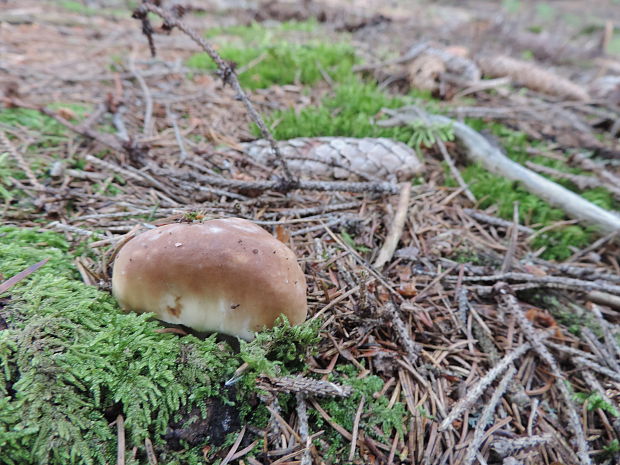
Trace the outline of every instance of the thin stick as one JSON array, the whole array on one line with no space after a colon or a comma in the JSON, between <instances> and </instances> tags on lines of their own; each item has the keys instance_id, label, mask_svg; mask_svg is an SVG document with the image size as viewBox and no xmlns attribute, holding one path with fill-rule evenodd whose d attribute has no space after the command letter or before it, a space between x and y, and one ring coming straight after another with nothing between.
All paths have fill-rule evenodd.
<instances>
[{"instance_id":1,"label":"thin stick","mask_svg":"<svg viewBox=\"0 0 620 465\"><path fill-rule=\"evenodd\" d=\"M187 172L181 173L170 170L162 169L154 166L149 168L155 173L159 175L176 177L178 179L203 182L209 185L250 191L254 190L263 191L267 190L288 191L295 189L319 191L337 191L363 193L367 192L388 193L394 193L398 192L396 185L389 182L356 182L338 181L334 182L322 181L296 181L294 185L283 185L281 181L277 180L271 181L242 181L198 174L193 172Z\"/></svg>"},{"instance_id":2,"label":"thin stick","mask_svg":"<svg viewBox=\"0 0 620 465\"><path fill-rule=\"evenodd\" d=\"M123 416L119 414L116 419L117 433L117 465L125 465L125 435L124 420Z\"/></svg>"},{"instance_id":3,"label":"thin stick","mask_svg":"<svg viewBox=\"0 0 620 465\"><path fill-rule=\"evenodd\" d=\"M470 208L462 209L466 214L475 219L482 222L496 226L510 228L513 224L512 222L491 216ZM531 228L521 225L517 226L518 231L529 234L533 234L535 230Z\"/></svg>"},{"instance_id":4,"label":"thin stick","mask_svg":"<svg viewBox=\"0 0 620 465\"><path fill-rule=\"evenodd\" d=\"M33 273L46 264L50 260L47 258L27 268L3 282L0 285L0 295L7 291L16 284L24 279L28 276Z\"/></svg>"},{"instance_id":5,"label":"thin stick","mask_svg":"<svg viewBox=\"0 0 620 465\"><path fill-rule=\"evenodd\" d=\"M355 455L355 451L358 437L359 429L359 425L361 418L365 401L365 396L362 396L355 416L353 429L352 434L351 445L348 460L352 462Z\"/></svg>"},{"instance_id":6,"label":"thin stick","mask_svg":"<svg viewBox=\"0 0 620 465\"><path fill-rule=\"evenodd\" d=\"M171 28L176 27L187 35L207 53L217 66L224 82L230 84L236 93L238 98L243 102L251 118L257 125L261 133L262 137L268 140L274 154L282 168L287 182L295 184L295 181L273 137L259 113L256 111L251 101L241 86L234 70L217 52L212 46L208 43L197 33L183 22L165 10L150 3L143 3L134 14L138 19L144 20L147 12L151 12L161 17L165 22L167 27Z\"/></svg>"},{"instance_id":7,"label":"thin stick","mask_svg":"<svg viewBox=\"0 0 620 465\"><path fill-rule=\"evenodd\" d=\"M153 110L153 102L150 91L144 79L135 66L134 59L132 56L129 61L129 67L130 71L140 85L145 101L144 119L143 134L148 137L152 135L153 129L153 122L152 118Z\"/></svg>"},{"instance_id":8,"label":"thin stick","mask_svg":"<svg viewBox=\"0 0 620 465\"><path fill-rule=\"evenodd\" d=\"M509 272L486 276L471 276L463 277L463 282L500 281L523 281L529 283L535 283L541 285L541 287L557 287L570 289L574 290L578 289L587 291L596 290L620 295L620 285L607 284L596 282L577 279L554 276L537 276L525 273ZM457 278L451 277L444 278L454 280Z\"/></svg>"},{"instance_id":9,"label":"thin stick","mask_svg":"<svg viewBox=\"0 0 620 465\"><path fill-rule=\"evenodd\" d=\"M404 229L405 224L407 217L411 191L411 182L406 182L401 185L401 190L396 213L395 213L393 221L390 227L388 235L377 257L373 266L378 269L380 269L392 258Z\"/></svg>"},{"instance_id":10,"label":"thin stick","mask_svg":"<svg viewBox=\"0 0 620 465\"><path fill-rule=\"evenodd\" d=\"M177 115L171 109L169 105L167 105L166 108L169 119L173 127L174 132L176 140L180 150L180 155L179 159L181 163L186 162L184 161L188 158L188 154L177 122Z\"/></svg>"},{"instance_id":11,"label":"thin stick","mask_svg":"<svg viewBox=\"0 0 620 465\"><path fill-rule=\"evenodd\" d=\"M466 196L471 202L475 204L477 200L473 193L471 191L467 183L466 183L449 153L444 143L440 138L439 135L435 134L436 143L445 161L448 165L450 169L452 175L456 180L458 184L462 189Z\"/></svg>"},{"instance_id":12,"label":"thin stick","mask_svg":"<svg viewBox=\"0 0 620 465\"><path fill-rule=\"evenodd\" d=\"M513 261L516 248L516 244L518 239L519 207L518 201L513 204L513 224L509 232L510 234L509 243L500 272L503 273L509 272L512 267L512 263Z\"/></svg>"}]
</instances>

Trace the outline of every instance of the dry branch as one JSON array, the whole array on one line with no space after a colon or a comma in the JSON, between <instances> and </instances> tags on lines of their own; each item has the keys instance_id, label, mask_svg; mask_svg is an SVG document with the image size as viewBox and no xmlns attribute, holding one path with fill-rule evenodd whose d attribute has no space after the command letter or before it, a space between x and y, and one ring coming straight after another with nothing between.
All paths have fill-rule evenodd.
<instances>
[{"instance_id":1,"label":"dry branch","mask_svg":"<svg viewBox=\"0 0 620 465\"><path fill-rule=\"evenodd\" d=\"M254 106L242 87L232 66L222 58L212 46L204 40L201 36L170 12L151 3L142 3L142 5L134 11L134 17L141 20L143 25L148 22L147 13L150 12L159 16L165 21L165 25L167 29L177 28L183 32L202 48L216 64L224 82L231 85L236 93L239 100L243 102L251 118L257 125L263 137L268 140L273 151L274 156L278 161L284 173L287 182L295 185L295 180L290 172L286 161L282 155L273 137L259 113L255 110ZM145 32L150 41L152 36ZM152 50L155 48L151 46Z\"/></svg>"},{"instance_id":2,"label":"dry branch","mask_svg":"<svg viewBox=\"0 0 620 465\"><path fill-rule=\"evenodd\" d=\"M310 138L296 138L277 142L277 146L286 159L290 170L296 175L307 175L323 177L346 178L352 174L372 179L389 180L401 179L406 180L422 172L424 167L413 149L401 142L385 138L315 137ZM263 164L270 165L274 162L268 141L261 139L240 145L251 158Z\"/></svg>"},{"instance_id":3,"label":"dry branch","mask_svg":"<svg viewBox=\"0 0 620 465\"><path fill-rule=\"evenodd\" d=\"M508 76L515 82L528 88L537 91L547 94L576 100L587 101L590 97L584 88L552 72L542 68L533 63L515 59L509 56L483 56L478 59L478 63L484 75L494 78Z\"/></svg>"},{"instance_id":4,"label":"dry branch","mask_svg":"<svg viewBox=\"0 0 620 465\"><path fill-rule=\"evenodd\" d=\"M598 226L603 233L609 233L620 229L620 216L597 206L576 194L511 160L499 149L490 144L482 135L465 124L440 115L426 115L426 119L432 123L452 126L455 136L464 146L467 156L473 161L481 163L488 170L493 173L521 183L531 192L553 205L565 211L571 217ZM380 126L391 126L408 124L421 118L416 114L383 110L394 117L387 120L378 122ZM416 113L422 111L418 109Z\"/></svg>"}]
</instances>

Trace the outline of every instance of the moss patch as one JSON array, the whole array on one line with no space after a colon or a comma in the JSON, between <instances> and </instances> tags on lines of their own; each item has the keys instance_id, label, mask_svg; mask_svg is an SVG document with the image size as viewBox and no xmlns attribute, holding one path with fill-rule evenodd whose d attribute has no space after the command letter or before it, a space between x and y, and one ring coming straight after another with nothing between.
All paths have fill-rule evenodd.
<instances>
[{"instance_id":1,"label":"moss patch","mask_svg":"<svg viewBox=\"0 0 620 465\"><path fill-rule=\"evenodd\" d=\"M210 399L223 398L225 403L235 402L223 388L224 383L244 361L248 361L250 368L239 385L237 396L240 405L245 405L255 388L253 381L260 372L289 373L302 367L307 344L316 342L317 327L309 325L291 328L285 324L263 333L252 343L243 344L239 355L214 336L201 340L191 336L182 337L154 332L161 326L147 315L123 314L110 295L83 284L71 264L72 258L62 237L54 233L2 227L0 233L0 272L6 278L45 258L51 258L46 265L10 290L10 298L1 312L10 327L0 332L0 445L3 463L100 464L113 462L116 451L116 430L110 424L119 412L124 416L128 450L135 446L142 452L145 438L150 438L162 463L198 463L202 458L202 446L185 445L184 451L176 452L169 448L164 437L171 423L180 421L182 412L205 410ZM252 415L246 411L248 421L252 421Z\"/></svg>"},{"instance_id":2,"label":"moss patch","mask_svg":"<svg viewBox=\"0 0 620 465\"><path fill-rule=\"evenodd\" d=\"M376 399L372 396L383 388L385 382L379 377L374 375L358 378L359 373L352 365L338 366L335 372L330 375L330 381L350 385L354 388L353 393L348 399L330 399L320 402L321 406L332 419L332 421L350 432L353 430L355 415L363 396L364 400L364 407L360 422L360 429L377 441L389 447L394 432L402 436L408 415L405 403L397 402L389 406L390 399L386 396L381 396ZM315 423L317 428L327 430L321 438L330 445L328 450L324 451L326 459L332 458L333 463L343 463L343 458L348 456L350 443L332 428L315 409L309 410L310 419Z\"/></svg>"},{"instance_id":3,"label":"moss patch","mask_svg":"<svg viewBox=\"0 0 620 465\"><path fill-rule=\"evenodd\" d=\"M239 71L238 75L242 86L251 89L266 88L272 85L300 84L311 85L324 77L324 73L332 79L337 80L351 73L351 68L354 62L354 54L351 47L345 44L329 44L318 42L303 44L294 44L285 42L277 45L266 45L254 47L245 47L225 46L219 51L224 59L234 62ZM206 53L198 53L189 58L186 63L189 68L207 70L215 70L216 66Z\"/></svg>"}]
</instances>

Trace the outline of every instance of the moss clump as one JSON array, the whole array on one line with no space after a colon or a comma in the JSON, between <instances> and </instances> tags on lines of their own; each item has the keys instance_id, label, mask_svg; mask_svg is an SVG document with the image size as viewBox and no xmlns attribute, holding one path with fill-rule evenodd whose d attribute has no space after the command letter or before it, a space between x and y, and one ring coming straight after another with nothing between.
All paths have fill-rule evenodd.
<instances>
[{"instance_id":1,"label":"moss clump","mask_svg":"<svg viewBox=\"0 0 620 465\"><path fill-rule=\"evenodd\" d=\"M113 462L116 451L116 430L108 425L120 413L124 416L128 450L135 446L142 452L145 438L150 438L160 459L167 463L198 463L202 458L202 444L177 452L170 450L163 436L172 422L179 422L183 412L204 410L210 399L221 398L230 403L222 385L245 360L251 361L256 370L277 366L284 373L302 366L307 341L316 341L316 328L308 326L292 328L283 325L261 334L255 342L244 344L241 354L236 354L224 343L217 342L215 335L204 340L154 332L161 326L146 315L122 314L110 295L83 284L71 264L72 258L62 237L53 233L7 227L0 229L0 273L6 278L45 258L51 259L46 265L11 289L10 298L1 311L10 328L0 331L0 445L3 463L100 464ZM255 388L249 384L239 386L238 399L247 399Z\"/></svg>"},{"instance_id":2,"label":"moss clump","mask_svg":"<svg viewBox=\"0 0 620 465\"><path fill-rule=\"evenodd\" d=\"M428 136L429 128L418 126L412 127L403 126L391 127L381 127L374 124L374 120L379 117L382 108L398 108L404 105L413 103L424 104L425 100L418 93L405 96L392 96L382 91L373 83L368 83L354 77L350 76L335 87L333 94L325 98L320 106L307 107L299 111L294 109L274 112L269 118L270 123L278 122L273 130L275 138L281 140L298 137L338 136L349 137L388 137L411 145L417 148L420 132L424 131ZM443 138L449 139L444 127L430 128Z\"/></svg>"},{"instance_id":3,"label":"moss clump","mask_svg":"<svg viewBox=\"0 0 620 465\"><path fill-rule=\"evenodd\" d=\"M21 126L42 133L40 134L49 137L56 136L61 136L67 134L68 129L50 117L34 109L14 108L0 110L0 122L9 126ZM69 110L75 114L74 122L79 122L91 108L85 105L68 103L57 103L49 106L52 109L59 109L63 108Z\"/></svg>"},{"instance_id":4,"label":"moss clump","mask_svg":"<svg viewBox=\"0 0 620 465\"><path fill-rule=\"evenodd\" d=\"M352 365L346 365L338 368L330 377L331 381L353 386L353 393L350 397L343 399L327 399L318 401L322 408L327 412L334 422L348 431L352 431L356 411L363 397L365 401L359 427L376 440L388 446L394 432L402 436L408 415L406 407L402 402L396 402L389 408L389 397L383 396L376 399L372 396L383 388L384 382L380 377L374 375L358 378L359 373ZM342 457L347 457L351 443L346 440L330 426L316 410L312 409L308 412L314 428L327 430L321 439L329 445L328 450L323 451L327 460L331 456L335 463L342 463Z\"/></svg>"},{"instance_id":5,"label":"moss clump","mask_svg":"<svg viewBox=\"0 0 620 465\"><path fill-rule=\"evenodd\" d=\"M352 67L356 60L353 48L347 43L328 43L314 31L318 24L314 21L299 22L290 21L271 26L255 23L248 26L237 26L210 29L206 34L218 47L222 57L235 63L241 84L250 89L266 88L273 85L300 84L311 85L322 79L327 75L333 80L338 82L352 75ZM191 68L203 70L215 70L216 66L206 53L198 53L187 59L187 65Z\"/></svg>"},{"instance_id":6,"label":"moss clump","mask_svg":"<svg viewBox=\"0 0 620 465\"><path fill-rule=\"evenodd\" d=\"M223 58L236 63L238 69L246 65L255 63L239 73L239 80L243 86L251 89L266 88L272 85L282 85L298 83L307 85L311 85L323 78L322 71L330 75L331 79L338 80L351 73L351 68L354 62L354 54L351 47L345 44L336 45L317 42L305 44L296 44L284 42L276 45L266 45L254 47L237 47L225 46L220 51ZM189 58L186 63L189 68L208 70L214 70L216 66L206 53L198 53Z\"/></svg>"}]
</instances>

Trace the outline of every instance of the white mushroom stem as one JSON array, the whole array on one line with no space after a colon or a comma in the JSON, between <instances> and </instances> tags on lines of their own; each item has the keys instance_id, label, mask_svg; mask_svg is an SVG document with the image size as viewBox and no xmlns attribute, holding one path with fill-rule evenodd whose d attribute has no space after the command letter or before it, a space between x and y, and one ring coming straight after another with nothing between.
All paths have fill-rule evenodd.
<instances>
[{"instance_id":1,"label":"white mushroom stem","mask_svg":"<svg viewBox=\"0 0 620 465\"><path fill-rule=\"evenodd\" d=\"M488 170L493 173L521 183L530 192L540 197L554 206L560 208L570 217L599 227L602 233L609 233L620 230L620 216L604 209L586 200L577 194L538 174L513 161L503 154L501 150L493 146L479 133L467 125L444 116L425 114L425 119L432 124L451 125L455 136L465 147L467 156L473 161L478 162ZM391 112L395 117L387 121L378 122L382 125L407 124L421 118L415 114L396 114Z\"/></svg>"}]
</instances>

